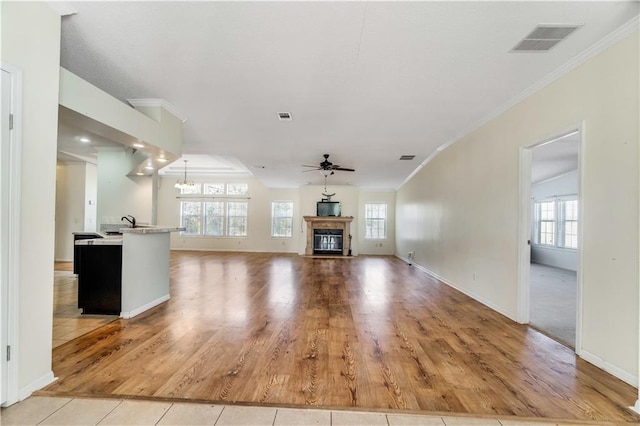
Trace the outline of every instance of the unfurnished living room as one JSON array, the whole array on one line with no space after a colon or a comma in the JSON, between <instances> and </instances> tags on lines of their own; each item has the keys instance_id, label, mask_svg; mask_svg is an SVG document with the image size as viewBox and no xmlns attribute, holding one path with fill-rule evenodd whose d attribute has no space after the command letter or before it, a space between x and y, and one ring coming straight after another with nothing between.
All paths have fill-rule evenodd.
<instances>
[{"instance_id":1,"label":"unfurnished living room","mask_svg":"<svg viewBox=\"0 0 640 426\"><path fill-rule=\"evenodd\" d=\"M640 420L640 261L640 2L634 1L221 2L217 1L77 2L2 2L2 140L0 168L0 419L3 424L381 424L486 425L559 424L637 424Z\"/></svg>"}]
</instances>

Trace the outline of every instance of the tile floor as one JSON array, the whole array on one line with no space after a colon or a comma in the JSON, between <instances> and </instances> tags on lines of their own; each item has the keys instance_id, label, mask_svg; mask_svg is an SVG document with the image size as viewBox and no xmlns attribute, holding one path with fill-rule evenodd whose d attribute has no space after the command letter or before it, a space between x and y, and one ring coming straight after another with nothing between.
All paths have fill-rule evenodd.
<instances>
[{"instance_id":1,"label":"tile floor","mask_svg":"<svg viewBox=\"0 0 640 426\"><path fill-rule=\"evenodd\" d=\"M266 407L232 406L192 403L178 403L154 401L110 399L97 399L33 396L0 411L0 425L6 426L15 425L214 425L218 426L237 425L321 425L330 426L369 425L464 426L468 425L481 426L571 425L582 424L573 422L558 423L554 421L480 418L428 415L399 414L375 412L335 411L316 409L295 409ZM605 425L610 423L588 423Z\"/></svg>"},{"instance_id":2,"label":"tile floor","mask_svg":"<svg viewBox=\"0 0 640 426\"><path fill-rule=\"evenodd\" d=\"M118 318L118 316L104 315L81 315L81 309L77 309L77 277L70 271L64 271L56 270L54 273L54 296L53 319L53 346L54 348L64 343L89 332Z\"/></svg>"}]
</instances>

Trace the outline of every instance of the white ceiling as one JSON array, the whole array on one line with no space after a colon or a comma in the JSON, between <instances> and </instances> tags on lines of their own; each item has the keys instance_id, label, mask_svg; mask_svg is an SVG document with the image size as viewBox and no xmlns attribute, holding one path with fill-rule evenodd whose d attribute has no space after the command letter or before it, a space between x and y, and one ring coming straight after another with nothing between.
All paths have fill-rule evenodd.
<instances>
[{"instance_id":1,"label":"white ceiling","mask_svg":"<svg viewBox=\"0 0 640 426\"><path fill-rule=\"evenodd\" d=\"M396 189L435 149L458 138L504 105L638 14L639 3L603 1L533 2L524 1L504 2L365 2L107 2L93 1L69 3L79 13L63 18L61 65L118 99L161 98L171 103L186 117L184 153L194 155L208 155L243 166L270 187L292 187L324 181L320 173L302 173L302 164L320 164L324 153L331 154L330 160L344 167L355 168L356 172L338 172L329 178L328 184L351 184L366 189ZM539 23L585 24L547 53L510 53L511 49ZM292 112L293 121L278 121L277 112ZM413 161L399 161L404 154L417 155Z\"/></svg>"},{"instance_id":2,"label":"white ceiling","mask_svg":"<svg viewBox=\"0 0 640 426\"><path fill-rule=\"evenodd\" d=\"M559 176L578 169L579 163L580 135L576 132L572 132L536 147L532 152L532 175L531 180L533 184L542 182L551 178Z\"/></svg>"}]
</instances>

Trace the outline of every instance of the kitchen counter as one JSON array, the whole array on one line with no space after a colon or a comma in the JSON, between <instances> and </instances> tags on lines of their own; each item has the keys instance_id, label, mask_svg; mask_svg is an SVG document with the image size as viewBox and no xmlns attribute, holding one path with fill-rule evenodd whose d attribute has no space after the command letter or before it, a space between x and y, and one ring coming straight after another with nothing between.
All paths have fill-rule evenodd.
<instances>
[{"instance_id":1,"label":"kitchen counter","mask_svg":"<svg viewBox=\"0 0 640 426\"><path fill-rule=\"evenodd\" d=\"M106 237L90 239L78 240L75 243L76 246L97 245L122 245L123 241L123 236L104 236Z\"/></svg>"},{"instance_id":2,"label":"kitchen counter","mask_svg":"<svg viewBox=\"0 0 640 426\"><path fill-rule=\"evenodd\" d=\"M159 226L141 226L135 228L125 227L118 229L123 235L109 236L102 238L80 240L76 241L76 245L81 246L82 250L92 250L92 245L97 249L103 246L122 246L121 263L121 305L119 311L121 318L131 318L166 301L170 298L169 291L169 277L170 233L184 230L186 228ZM79 275L79 282L82 281L82 270Z\"/></svg>"},{"instance_id":3,"label":"kitchen counter","mask_svg":"<svg viewBox=\"0 0 640 426\"><path fill-rule=\"evenodd\" d=\"M183 231L187 228L181 227L172 227L150 226L137 226L135 227L121 228L120 231L123 234L146 234L159 233L176 232Z\"/></svg>"}]
</instances>

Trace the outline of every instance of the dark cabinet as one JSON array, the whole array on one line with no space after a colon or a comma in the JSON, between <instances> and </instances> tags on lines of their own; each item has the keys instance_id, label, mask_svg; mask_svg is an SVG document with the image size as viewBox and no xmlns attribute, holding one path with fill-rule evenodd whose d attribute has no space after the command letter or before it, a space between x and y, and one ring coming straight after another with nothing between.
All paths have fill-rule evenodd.
<instances>
[{"instance_id":1,"label":"dark cabinet","mask_svg":"<svg viewBox=\"0 0 640 426\"><path fill-rule=\"evenodd\" d=\"M79 246L75 246L75 242L79 240L89 239L102 238L102 235L94 232L74 232L73 234L74 248L73 274L78 274L79 266Z\"/></svg>"},{"instance_id":2,"label":"dark cabinet","mask_svg":"<svg viewBox=\"0 0 640 426\"><path fill-rule=\"evenodd\" d=\"M83 309L83 314L103 314L120 315L121 311L122 285L122 245L108 244L97 244L93 245L75 245L78 256L78 307Z\"/></svg>"}]
</instances>

